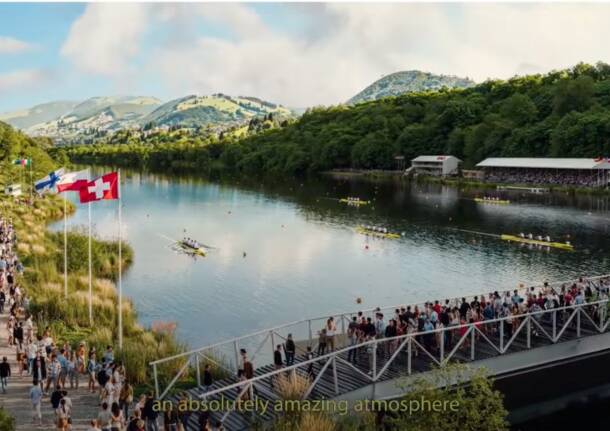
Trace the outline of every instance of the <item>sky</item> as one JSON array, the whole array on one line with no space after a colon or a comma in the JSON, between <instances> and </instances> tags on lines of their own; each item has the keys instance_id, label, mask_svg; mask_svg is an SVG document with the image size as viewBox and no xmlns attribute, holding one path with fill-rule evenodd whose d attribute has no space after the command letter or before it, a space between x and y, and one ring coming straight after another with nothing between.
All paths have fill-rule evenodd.
<instances>
[{"instance_id":1,"label":"sky","mask_svg":"<svg viewBox=\"0 0 610 431\"><path fill-rule=\"evenodd\" d=\"M206 95L220 92L231 95L254 96L294 108L342 103L374 81L393 72L413 69L472 78L478 82L489 78L506 79L518 74L539 73L572 66L579 62L610 62L610 4L528 3L400 3L394 4L352 3L87 3L0 3L0 113L54 100L81 100L95 96L126 95L155 96L164 101L190 94Z\"/></svg>"}]
</instances>

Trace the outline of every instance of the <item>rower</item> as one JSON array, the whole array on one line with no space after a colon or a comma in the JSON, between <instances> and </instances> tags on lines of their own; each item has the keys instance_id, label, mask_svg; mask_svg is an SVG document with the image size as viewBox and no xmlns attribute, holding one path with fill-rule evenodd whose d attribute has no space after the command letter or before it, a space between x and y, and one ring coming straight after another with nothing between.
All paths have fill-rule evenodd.
<instances>
[{"instance_id":1,"label":"rower","mask_svg":"<svg viewBox=\"0 0 610 431\"><path fill-rule=\"evenodd\" d=\"M533 239L533 237L532 233L529 233L528 236L529 239Z\"/></svg>"},{"instance_id":2,"label":"rower","mask_svg":"<svg viewBox=\"0 0 610 431\"><path fill-rule=\"evenodd\" d=\"M536 239L540 241L544 240L543 239L541 235L538 235Z\"/></svg>"},{"instance_id":3,"label":"rower","mask_svg":"<svg viewBox=\"0 0 610 431\"><path fill-rule=\"evenodd\" d=\"M522 238L525 238L525 234L522 232L518 235Z\"/></svg>"},{"instance_id":4,"label":"rower","mask_svg":"<svg viewBox=\"0 0 610 431\"><path fill-rule=\"evenodd\" d=\"M551 242L551 239L549 235L548 234L545 238L545 239L547 242Z\"/></svg>"}]
</instances>

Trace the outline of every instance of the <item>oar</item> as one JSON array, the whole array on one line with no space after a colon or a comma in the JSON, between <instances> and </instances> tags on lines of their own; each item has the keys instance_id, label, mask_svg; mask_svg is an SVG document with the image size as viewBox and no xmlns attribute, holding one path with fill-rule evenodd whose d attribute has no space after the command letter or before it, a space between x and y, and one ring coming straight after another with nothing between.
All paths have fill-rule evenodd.
<instances>
[{"instance_id":1,"label":"oar","mask_svg":"<svg viewBox=\"0 0 610 431\"><path fill-rule=\"evenodd\" d=\"M454 228L449 227L448 229L449 229L466 233L469 233L479 235L492 237L496 238L500 238L501 236L502 235L488 233L484 232L468 230L464 229Z\"/></svg>"},{"instance_id":2,"label":"oar","mask_svg":"<svg viewBox=\"0 0 610 431\"><path fill-rule=\"evenodd\" d=\"M204 248L217 250L219 249L216 247L211 246L201 243L199 244L202 245Z\"/></svg>"}]
</instances>

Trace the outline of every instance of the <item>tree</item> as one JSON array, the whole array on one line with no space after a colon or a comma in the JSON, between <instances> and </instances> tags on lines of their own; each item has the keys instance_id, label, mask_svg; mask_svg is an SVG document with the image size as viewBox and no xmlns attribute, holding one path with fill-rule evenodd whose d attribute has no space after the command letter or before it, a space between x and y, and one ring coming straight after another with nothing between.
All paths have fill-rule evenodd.
<instances>
[{"instance_id":1,"label":"tree","mask_svg":"<svg viewBox=\"0 0 610 431\"><path fill-rule=\"evenodd\" d=\"M579 111L583 111L587 109L593 104L594 86L594 79L586 75L582 75L574 79L565 79L558 82L555 87L554 110L557 114L562 115L574 110Z\"/></svg>"},{"instance_id":2,"label":"tree","mask_svg":"<svg viewBox=\"0 0 610 431\"><path fill-rule=\"evenodd\" d=\"M500 114L517 126L522 126L535 120L537 113L537 109L535 105L527 95L516 93L503 101L500 108Z\"/></svg>"},{"instance_id":3,"label":"tree","mask_svg":"<svg viewBox=\"0 0 610 431\"><path fill-rule=\"evenodd\" d=\"M431 430L440 431L468 430L475 431L499 431L508 430L507 412L503 405L503 397L501 393L493 388L493 381L486 374L484 369L472 369L465 366L454 365L435 370L427 377L420 377L411 382L405 381L400 385L409 392L400 399L408 405L412 402L421 404L421 400L440 401L445 408L433 412L422 410L416 412L393 414L386 420L391 426L391 430L427 431ZM457 381L466 381L469 383L453 385Z\"/></svg>"}]
</instances>

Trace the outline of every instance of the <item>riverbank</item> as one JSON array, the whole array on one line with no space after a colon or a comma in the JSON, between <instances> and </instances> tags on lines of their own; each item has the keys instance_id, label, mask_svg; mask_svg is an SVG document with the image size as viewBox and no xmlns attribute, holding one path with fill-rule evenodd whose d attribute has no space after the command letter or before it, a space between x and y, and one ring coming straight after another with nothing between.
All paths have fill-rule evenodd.
<instances>
[{"instance_id":1,"label":"riverbank","mask_svg":"<svg viewBox=\"0 0 610 431\"><path fill-rule=\"evenodd\" d=\"M13 221L18 240L17 249L25 270L18 280L31 299L30 311L40 332L48 327L58 346L67 343L75 349L80 341L103 352L108 344L115 346L116 357L125 364L128 379L135 385L146 385L148 381L148 362L162 356L178 353L185 348L176 339L172 331L145 329L138 323L135 309L129 299L123 299L124 346L120 351L117 347L118 296L113 280L118 270L118 243L95 238L92 242L93 282L93 322L89 322L87 262L87 236L77 231L70 232L68 236L68 294L65 298L63 280L63 235L49 232L46 227L48 223L63 218L63 201L54 195L34 199L32 204L3 195L0 199L0 211L3 217ZM127 244L123 244L123 268L128 268L133 259L133 252ZM69 204L68 213L74 213L74 207Z\"/></svg>"}]
</instances>

